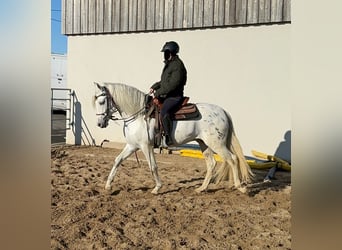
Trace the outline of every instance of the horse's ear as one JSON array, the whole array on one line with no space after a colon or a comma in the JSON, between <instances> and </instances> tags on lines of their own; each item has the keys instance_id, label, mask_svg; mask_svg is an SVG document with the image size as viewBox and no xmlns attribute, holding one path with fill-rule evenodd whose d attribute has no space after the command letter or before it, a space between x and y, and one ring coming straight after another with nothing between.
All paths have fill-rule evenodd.
<instances>
[{"instance_id":1,"label":"horse's ear","mask_svg":"<svg viewBox=\"0 0 342 250\"><path fill-rule=\"evenodd\" d=\"M102 90L102 88L99 83L94 82L95 85L101 90Z\"/></svg>"}]
</instances>

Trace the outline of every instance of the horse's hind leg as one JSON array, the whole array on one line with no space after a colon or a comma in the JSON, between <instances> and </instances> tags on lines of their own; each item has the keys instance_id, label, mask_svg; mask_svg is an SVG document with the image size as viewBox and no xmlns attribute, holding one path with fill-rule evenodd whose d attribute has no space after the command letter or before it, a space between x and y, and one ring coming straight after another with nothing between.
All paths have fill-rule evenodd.
<instances>
[{"instance_id":1,"label":"horse's hind leg","mask_svg":"<svg viewBox=\"0 0 342 250\"><path fill-rule=\"evenodd\" d=\"M158 192L162 185L161 181L158 174L158 170L152 146L148 145L149 146L143 147L141 149L143 153L144 153L145 157L148 162L150 169L155 180L156 184L155 188L153 189L151 193L156 194L158 194Z\"/></svg>"},{"instance_id":2,"label":"horse's hind leg","mask_svg":"<svg viewBox=\"0 0 342 250\"><path fill-rule=\"evenodd\" d=\"M212 150L202 141L199 140L198 142L200 146L202 152L206 162L207 170L205 178L201 186L194 191L199 192L201 192L207 189L208 185L209 185L211 180L213 176L213 170L216 164L216 162L214 158L214 154Z\"/></svg>"},{"instance_id":3,"label":"horse's hind leg","mask_svg":"<svg viewBox=\"0 0 342 250\"><path fill-rule=\"evenodd\" d=\"M132 145L126 144L125 148L123 150L116 158L114 164L108 177L106 183L105 188L106 190L110 190L111 188L111 184L114 178L118 168L123 160L124 160L130 156L131 154L137 150L137 148L130 146Z\"/></svg>"},{"instance_id":4,"label":"horse's hind leg","mask_svg":"<svg viewBox=\"0 0 342 250\"><path fill-rule=\"evenodd\" d=\"M240 191L244 193L246 191L244 187L243 189L241 186L241 181L240 181L238 169L237 164L237 160L236 156L232 153L224 146L215 149L215 152L221 156L224 162L223 163L221 167L224 168L229 167L231 168L234 182L234 186ZM231 176L230 174L229 179L231 182ZM222 169L222 171L227 171L224 169Z\"/></svg>"}]
</instances>

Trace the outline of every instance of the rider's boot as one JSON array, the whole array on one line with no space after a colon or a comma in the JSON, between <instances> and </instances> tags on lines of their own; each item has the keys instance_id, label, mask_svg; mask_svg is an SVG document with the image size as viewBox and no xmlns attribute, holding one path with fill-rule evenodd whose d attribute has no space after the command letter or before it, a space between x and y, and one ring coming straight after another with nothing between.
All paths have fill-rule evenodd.
<instances>
[{"instance_id":1,"label":"rider's boot","mask_svg":"<svg viewBox=\"0 0 342 250\"><path fill-rule=\"evenodd\" d=\"M165 143L168 145L166 146L170 146L174 144L171 136L172 128L173 123L170 116L168 114L164 116L162 120L165 134Z\"/></svg>"}]
</instances>

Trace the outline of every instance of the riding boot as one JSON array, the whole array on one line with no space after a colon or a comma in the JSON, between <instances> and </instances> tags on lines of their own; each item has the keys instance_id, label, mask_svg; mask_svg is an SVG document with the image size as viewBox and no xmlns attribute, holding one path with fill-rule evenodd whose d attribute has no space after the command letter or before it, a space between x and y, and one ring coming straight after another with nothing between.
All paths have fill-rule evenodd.
<instances>
[{"instance_id":1,"label":"riding boot","mask_svg":"<svg viewBox=\"0 0 342 250\"><path fill-rule=\"evenodd\" d=\"M173 144L173 143L171 135L173 122L172 121L170 116L169 115L165 115L162 120L165 134L165 141L168 147L169 146Z\"/></svg>"}]
</instances>

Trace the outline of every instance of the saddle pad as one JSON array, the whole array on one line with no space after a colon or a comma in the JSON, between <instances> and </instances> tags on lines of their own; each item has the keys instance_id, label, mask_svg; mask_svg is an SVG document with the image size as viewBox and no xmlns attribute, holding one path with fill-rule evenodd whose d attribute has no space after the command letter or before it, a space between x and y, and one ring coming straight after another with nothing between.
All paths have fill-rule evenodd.
<instances>
[{"instance_id":1,"label":"saddle pad","mask_svg":"<svg viewBox=\"0 0 342 250\"><path fill-rule=\"evenodd\" d=\"M196 118L199 116L199 112L195 104L193 104L189 103L184 106L181 107L174 115L173 119L176 120L188 120Z\"/></svg>"},{"instance_id":2,"label":"saddle pad","mask_svg":"<svg viewBox=\"0 0 342 250\"><path fill-rule=\"evenodd\" d=\"M175 115L185 114L192 113L197 111L196 105L194 104L186 104L186 105L181 107L176 113L175 111Z\"/></svg>"}]
</instances>

